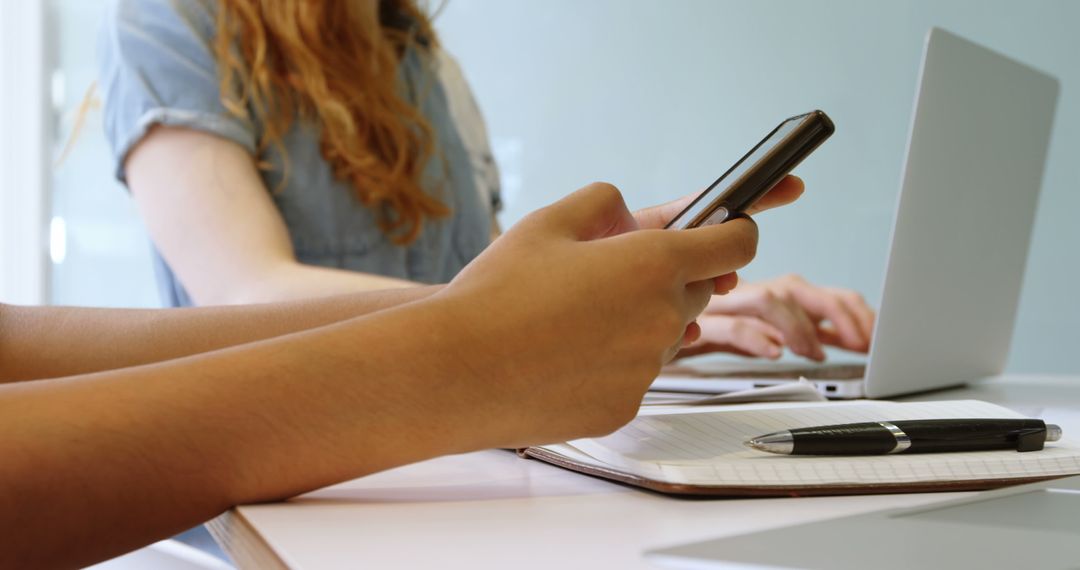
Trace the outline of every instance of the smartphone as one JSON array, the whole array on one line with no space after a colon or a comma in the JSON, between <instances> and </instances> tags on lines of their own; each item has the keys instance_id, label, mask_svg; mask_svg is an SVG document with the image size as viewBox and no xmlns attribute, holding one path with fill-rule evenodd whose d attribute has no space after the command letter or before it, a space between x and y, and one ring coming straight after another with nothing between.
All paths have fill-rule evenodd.
<instances>
[{"instance_id":1,"label":"smartphone","mask_svg":"<svg viewBox=\"0 0 1080 570\"><path fill-rule=\"evenodd\" d=\"M789 118L779 125L666 225L664 229L682 229L721 223L741 214L776 185L785 176L834 132L834 124L824 112L816 110L809 113Z\"/></svg>"}]
</instances>

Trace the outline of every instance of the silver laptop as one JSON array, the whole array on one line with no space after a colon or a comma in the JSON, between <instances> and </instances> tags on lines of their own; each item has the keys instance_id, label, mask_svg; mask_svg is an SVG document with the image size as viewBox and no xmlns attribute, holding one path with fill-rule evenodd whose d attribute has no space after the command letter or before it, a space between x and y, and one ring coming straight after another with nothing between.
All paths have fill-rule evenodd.
<instances>
[{"instance_id":1,"label":"silver laptop","mask_svg":"<svg viewBox=\"0 0 1080 570\"><path fill-rule=\"evenodd\" d=\"M748 368L746 363L706 363L693 366L685 376L665 374L652 385L655 390L721 392L782 383L800 375L812 379L826 396L839 398L884 397L962 384L1001 373L1008 354L1059 88L1056 78L936 27L927 36L878 316L867 364L835 367L766 363Z\"/></svg>"},{"instance_id":2,"label":"silver laptop","mask_svg":"<svg viewBox=\"0 0 1080 570\"><path fill-rule=\"evenodd\" d=\"M983 570L1028 568L1051 569L1080 569L1080 476L1051 481L1011 487L921 507L887 510L713 540L647 552L645 557L665 567L702 569L715 568L788 568L840 570L873 568L877 570L977 568Z\"/></svg>"}]
</instances>

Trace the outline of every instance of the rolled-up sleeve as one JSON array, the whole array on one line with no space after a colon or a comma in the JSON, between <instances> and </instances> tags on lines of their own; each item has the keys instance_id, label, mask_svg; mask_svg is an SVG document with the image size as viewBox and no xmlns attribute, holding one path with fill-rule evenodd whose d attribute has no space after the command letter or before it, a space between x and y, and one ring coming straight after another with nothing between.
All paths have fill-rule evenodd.
<instances>
[{"instance_id":1,"label":"rolled-up sleeve","mask_svg":"<svg viewBox=\"0 0 1080 570\"><path fill-rule=\"evenodd\" d=\"M251 116L240 117L227 110L222 103L217 63L212 44L215 33L214 7L210 0L110 0L99 33L99 84L104 101L103 119L105 134L112 148L117 179L126 183L124 164L129 153L155 125L179 126L206 132L240 144L254 155L256 150L257 133Z\"/></svg>"}]
</instances>

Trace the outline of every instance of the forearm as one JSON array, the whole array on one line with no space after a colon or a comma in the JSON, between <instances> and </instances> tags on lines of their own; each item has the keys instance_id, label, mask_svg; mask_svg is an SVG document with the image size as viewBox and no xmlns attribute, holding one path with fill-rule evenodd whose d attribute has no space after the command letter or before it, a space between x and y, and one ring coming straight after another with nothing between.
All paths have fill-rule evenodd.
<instances>
[{"instance_id":1,"label":"forearm","mask_svg":"<svg viewBox=\"0 0 1080 570\"><path fill-rule=\"evenodd\" d=\"M514 423L499 416L485 387L491 384L471 373L474 366L467 362L472 343L435 304L424 302L289 336L199 356L87 377L43 381L0 387L0 518L6 545L0 552L0 567L31 567L88 563L91 558L67 559L75 553L103 558L171 534L212 517L233 504L280 499L332 483L430 457L493 446Z\"/></svg>"},{"instance_id":2,"label":"forearm","mask_svg":"<svg viewBox=\"0 0 1080 570\"><path fill-rule=\"evenodd\" d=\"M120 310L65 307L29 308L0 305L0 383L43 378L54 378L134 366L186 356L265 339L329 324L427 297L442 286L385 290L272 304L163 310L143 309Z\"/></svg>"},{"instance_id":3,"label":"forearm","mask_svg":"<svg viewBox=\"0 0 1080 570\"><path fill-rule=\"evenodd\" d=\"M217 294L204 299L196 299L201 305L268 303L380 290L412 287L419 286L417 282L374 274L335 268L309 265L289 260L275 263L271 267L241 272L229 279L223 279Z\"/></svg>"}]
</instances>

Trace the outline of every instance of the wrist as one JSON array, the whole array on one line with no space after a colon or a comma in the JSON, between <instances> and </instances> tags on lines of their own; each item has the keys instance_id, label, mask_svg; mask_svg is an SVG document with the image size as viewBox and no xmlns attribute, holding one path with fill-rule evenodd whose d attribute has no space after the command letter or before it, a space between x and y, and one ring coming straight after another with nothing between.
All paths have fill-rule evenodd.
<instances>
[{"instance_id":1,"label":"wrist","mask_svg":"<svg viewBox=\"0 0 1080 570\"><path fill-rule=\"evenodd\" d=\"M523 363L530 361L525 352L529 347L515 345L515 338L507 333L519 327L504 327L508 315L496 316L472 295L446 291L440 286L438 292L412 306L423 309L426 332L429 336L417 350L439 359L439 382L444 393L456 400L447 412L460 414L457 421L462 431L460 436L467 445L456 453L499 447L513 447L530 438L537 430L532 420L529 384L533 375Z\"/></svg>"},{"instance_id":2,"label":"wrist","mask_svg":"<svg viewBox=\"0 0 1080 570\"><path fill-rule=\"evenodd\" d=\"M231 451L242 447L246 452L225 454L234 467L226 471L242 474L229 495L233 503L277 499L328 484L444 455L463 453L498 446L497 431L505 422L502 409L486 390L490 377L477 359L471 336L461 334L455 304L424 299L305 333L287 340L276 339L224 357L241 358L232 368L256 371L261 399L268 404L254 415L275 418L258 437L226 447ZM268 489L261 475L272 461L305 466L289 484L281 477ZM251 385L235 386L237 397L253 392ZM292 472L292 468L282 465L278 473ZM247 425L262 425L255 421L241 421ZM274 442L271 449L260 442Z\"/></svg>"}]
</instances>

